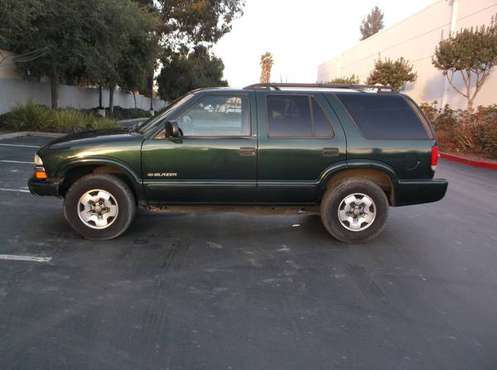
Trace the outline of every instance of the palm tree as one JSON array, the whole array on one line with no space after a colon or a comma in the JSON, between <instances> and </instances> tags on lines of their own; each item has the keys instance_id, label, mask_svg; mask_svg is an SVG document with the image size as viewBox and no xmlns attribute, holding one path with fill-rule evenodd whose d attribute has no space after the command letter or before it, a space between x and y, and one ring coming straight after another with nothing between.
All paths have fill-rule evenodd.
<instances>
[{"instance_id":1,"label":"palm tree","mask_svg":"<svg viewBox=\"0 0 497 370\"><path fill-rule=\"evenodd\" d=\"M261 62L260 60L261 69L261 73L260 82L263 83L270 83L271 77L271 70L274 63L273 57L271 53L267 52L261 56Z\"/></svg>"}]
</instances>

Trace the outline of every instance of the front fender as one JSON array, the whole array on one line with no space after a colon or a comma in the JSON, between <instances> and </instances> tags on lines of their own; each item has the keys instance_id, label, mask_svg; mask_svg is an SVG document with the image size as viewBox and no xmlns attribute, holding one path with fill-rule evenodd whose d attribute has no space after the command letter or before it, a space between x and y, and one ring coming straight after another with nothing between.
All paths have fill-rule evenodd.
<instances>
[{"instance_id":1,"label":"front fender","mask_svg":"<svg viewBox=\"0 0 497 370\"><path fill-rule=\"evenodd\" d=\"M77 167L99 165L116 167L122 171L132 180L137 184L141 185L142 181L135 173L126 163L119 160L106 158L87 158L85 159L80 159L72 160L63 164L57 169L56 176L62 178L63 178L68 171Z\"/></svg>"},{"instance_id":2,"label":"front fender","mask_svg":"<svg viewBox=\"0 0 497 370\"><path fill-rule=\"evenodd\" d=\"M79 167L98 166L103 166L110 167L117 170L117 172L125 176L127 180L139 202L143 202L144 200L142 181L133 170L130 166L123 162L115 159L103 158L88 158L84 159L79 159L70 161L63 164L57 169L57 177L61 179L65 179L68 172Z\"/></svg>"}]
</instances>

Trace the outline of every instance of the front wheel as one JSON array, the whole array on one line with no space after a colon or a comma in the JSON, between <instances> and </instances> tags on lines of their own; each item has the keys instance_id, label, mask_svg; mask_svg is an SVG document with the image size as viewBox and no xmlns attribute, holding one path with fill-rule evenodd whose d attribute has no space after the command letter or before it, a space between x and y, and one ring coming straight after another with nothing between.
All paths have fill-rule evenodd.
<instances>
[{"instance_id":1,"label":"front wheel","mask_svg":"<svg viewBox=\"0 0 497 370\"><path fill-rule=\"evenodd\" d=\"M381 233L385 225L388 213L388 200L383 190L376 184L366 179L356 178L352 178L340 183L335 187L328 189L323 197L321 204L321 216L323 224L329 233L337 239L343 242L360 242L373 239Z\"/></svg>"},{"instance_id":2,"label":"front wheel","mask_svg":"<svg viewBox=\"0 0 497 370\"><path fill-rule=\"evenodd\" d=\"M135 200L133 194L127 185L117 177L105 174L92 175L91 174L83 177L76 181L69 189L65 196L64 205L64 214L66 219L73 229L85 238L92 240L106 240L113 239L124 233L131 223L134 217L136 209Z\"/></svg>"}]
</instances>

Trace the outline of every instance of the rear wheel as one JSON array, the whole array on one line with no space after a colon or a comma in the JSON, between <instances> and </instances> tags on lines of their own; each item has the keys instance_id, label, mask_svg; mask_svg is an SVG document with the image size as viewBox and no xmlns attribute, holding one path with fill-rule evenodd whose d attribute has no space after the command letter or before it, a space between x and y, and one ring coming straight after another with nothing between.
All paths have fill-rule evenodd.
<instances>
[{"instance_id":1,"label":"rear wheel","mask_svg":"<svg viewBox=\"0 0 497 370\"><path fill-rule=\"evenodd\" d=\"M323 224L329 233L337 239L343 242L358 242L370 240L379 235L383 230L388 213L388 200L383 190L376 184L366 179L358 178L352 178L339 183L336 187L328 189L323 198L321 204L321 216Z\"/></svg>"},{"instance_id":2,"label":"rear wheel","mask_svg":"<svg viewBox=\"0 0 497 370\"><path fill-rule=\"evenodd\" d=\"M92 240L106 240L115 238L124 233L131 223L134 217L136 209L135 199L130 189L125 183L115 176L102 174L84 176L75 182L69 189L65 196L64 205L64 214L66 219L73 229L85 238Z\"/></svg>"}]
</instances>

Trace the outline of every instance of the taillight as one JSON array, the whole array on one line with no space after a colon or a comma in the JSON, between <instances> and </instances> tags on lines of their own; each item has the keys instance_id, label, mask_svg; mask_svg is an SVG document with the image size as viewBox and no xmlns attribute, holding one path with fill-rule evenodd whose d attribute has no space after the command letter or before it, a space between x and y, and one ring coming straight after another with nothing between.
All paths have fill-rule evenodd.
<instances>
[{"instance_id":1,"label":"taillight","mask_svg":"<svg viewBox=\"0 0 497 370\"><path fill-rule=\"evenodd\" d=\"M431 163L431 167L433 171L435 171L438 164L439 154L438 146L436 145L435 144L432 148Z\"/></svg>"}]
</instances>

